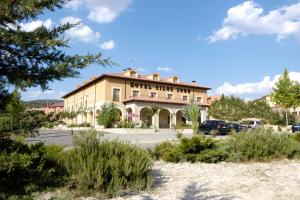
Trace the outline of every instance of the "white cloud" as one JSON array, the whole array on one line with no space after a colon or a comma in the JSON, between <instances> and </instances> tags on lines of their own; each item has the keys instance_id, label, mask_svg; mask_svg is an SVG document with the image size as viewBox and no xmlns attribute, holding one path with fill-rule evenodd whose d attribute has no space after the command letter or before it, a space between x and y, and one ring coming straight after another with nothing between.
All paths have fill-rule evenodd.
<instances>
[{"instance_id":1,"label":"white cloud","mask_svg":"<svg viewBox=\"0 0 300 200\"><path fill-rule=\"evenodd\" d=\"M94 41L97 41L101 36L102 35L98 32L93 31L90 27L85 25L82 23L80 18L78 18L71 16L69 16L62 19L60 20L61 24L69 23L74 24L79 23L79 24L72 28L66 31L66 36L71 39L75 39L82 42L86 43L90 43Z\"/></svg>"},{"instance_id":2,"label":"white cloud","mask_svg":"<svg viewBox=\"0 0 300 200\"><path fill-rule=\"evenodd\" d=\"M242 83L234 85L230 83L226 82L221 86L216 89L216 94L221 95L221 94L228 95L235 95L239 96L244 95L248 95L252 96L263 95L270 93L276 82L278 82L280 75L276 75L272 80L270 76L265 76L262 80L258 82L248 83ZM289 77L293 80L298 81L300 84L300 72L289 72Z\"/></svg>"},{"instance_id":3,"label":"white cloud","mask_svg":"<svg viewBox=\"0 0 300 200\"><path fill-rule=\"evenodd\" d=\"M272 10L265 14L262 7L258 4L252 1L245 1L245 2L229 9L227 13L227 17L223 21L223 25L220 29L216 31L208 38L209 42L216 42L221 40L225 40L234 39L240 36L268 34L269 35L275 35L279 41L288 37L293 36L299 40L300 40L300 2L287 6L282 7L278 9Z\"/></svg>"},{"instance_id":4,"label":"white cloud","mask_svg":"<svg viewBox=\"0 0 300 200\"><path fill-rule=\"evenodd\" d=\"M111 41L107 41L101 44L100 47L105 50L110 50L115 48L115 44L113 40L109 40Z\"/></svg>"},{"instance_id":5,"label":"white cloud","mask_svg":"<svg viewBox=\"0 0 300 200\"><path fill-rule=\"evenodd\" d=\"M78 8L83 6L89 9L89 12L88 19L101 23L108 23L112 22L121 14L132 4L132 0L73 0L67 4L67 7L70 7L74 9L78 9Z\"/></svg>"},{"instance_id":6,"label":"white cloud","mask_svg":"<svg viewBox=\"0 0 300 200\"><path fill-rule=\"evenodd\" d=\"M157 67L158 72L159 71L163 71L168 72L173 71L173 69L169 67Z\"/></svg>"},{"instance_id":7,"label":"white cloud","mask_svg":"<svg viewBox=\"0 0 300 200\"><path fill-rule=\"evenodd\" d=\"M48 19L44 21L38 20L27 23L20 23L20 26L23 31L29 32L33 31L37 28L43 26L47 28L50 28L53 24L52 20L50 19Z\"/></svg>"},{"instance_id":8,"label":"white cloud","mask_svg":"<svg viewBox=\"0 0 300 200\"><path fill-rule=\"evenodd\" d=\"M61 97L67 92L63 91L49 90L44 91L38 90L29 90L22 95L23 96L25 96L26 93L26 100L45 99L61 99Z\"/></svg>"}]
</instances>

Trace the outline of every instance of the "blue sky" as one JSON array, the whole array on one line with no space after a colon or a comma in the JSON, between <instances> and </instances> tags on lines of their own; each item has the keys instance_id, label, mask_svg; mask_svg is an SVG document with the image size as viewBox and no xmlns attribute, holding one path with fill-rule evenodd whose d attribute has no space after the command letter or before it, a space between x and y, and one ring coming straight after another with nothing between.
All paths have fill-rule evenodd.
<instances>
[{"instance_id":1,"label":"blue sky","mask_svg":"<svg viewBox=\"0 0 300 200\"><path fill-rule=\"evenodd\" d=\"M24 100L51 98L59 99L63 94L72 90L80 83L92 76L108 72L117 72L128 67L132 67L145 74L155 72L160 72L162 76L179 75L183 81L189 82L195 80L199 83L213 88L210 94L218 94L235 95L244 98L257 98L270 92L272 87L285 68L289 69L291 78L300 81L300 3L296 0L278 0L274 1L264 0L257 1L223 0L214 0L206 1L192 0L186 1L162 0L74 0L62 9L41 15L35 22L29 21L22 24L23 29L29 31L42 24L48 27L67 22L81 22L77 27L66 33L65 37L70 39L70 48L65 50L71 54L77 53L81 54L102 52L104 56L109 57L120 66L108 68L91 66L81 71L80 78L53 82L50 86L52 90L43 92L38 88L30 88L21 94Z\"/></svg>"}]
</instances>

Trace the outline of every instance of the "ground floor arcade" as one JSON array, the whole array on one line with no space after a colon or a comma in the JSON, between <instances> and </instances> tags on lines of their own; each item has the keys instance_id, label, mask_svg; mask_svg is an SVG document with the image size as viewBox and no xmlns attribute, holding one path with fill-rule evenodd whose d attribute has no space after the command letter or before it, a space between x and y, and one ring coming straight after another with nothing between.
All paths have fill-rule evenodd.
<instances>
[{"instance_id":1,"label":"ground floor arcade","mask_svg":"<svg viewBox=\"0 0 300 200\"><path fill-rule=\"evenodd\" d=\"M166 104L162 103L156 104L159 108L154 114L152 108L151 108L153 104L146 102L132 102L124 104L122 103L116 104L118 109L120 113L120 119L126 119L130 121L138 124L142 123L147 124L148 128L149 127L164 129L169 129L175 126L179 123L188 123L184 117L183 110L184 105L180 104ZM87 108L84 112L73 119L68 120L67 124L81 124L85 123L89 124L93 127L99 128L100 127L97 123L96 116L101 114L101 107L104 103L95 105L96 106L92 108ZM201 122L205 121L207 117L207 109L205 106L201 111Z\"/></svg>"}]
</instances>

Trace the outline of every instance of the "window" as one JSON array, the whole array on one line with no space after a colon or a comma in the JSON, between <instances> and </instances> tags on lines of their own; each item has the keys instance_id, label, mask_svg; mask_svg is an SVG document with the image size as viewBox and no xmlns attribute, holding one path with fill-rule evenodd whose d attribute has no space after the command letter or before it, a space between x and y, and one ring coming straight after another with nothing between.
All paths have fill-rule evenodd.
<instances>
[{"instance_id":1,"label":"window","mask_svg":"<svg viewBox=\"0 0 300 200\"><path fill-rule=\"evenodd\" d=\"M184 95L183 97L183 101L188 101L188 96Z\"/></svg>"},{"instance_id":2,"label":"window","mask_svg":"<svg viewBox=\"0 0 300 200\"><path fill-rule=\"evenodd\" d=\"M130 73L130 77L132 77L136 78L137 76L136 72L135 71L131 71Z\"/></svg>"},{"instance_id":3,"label":"window","mask_svg":"<svg viewBox=\"0 0 300 200\"><path fill-rule=\"evenodd\" d=\"M150 92L150 97L153 98L157 98L157 93L155 92Z\"/></svg>"},{"instance_id":4,"label":"window","mask_svg":"<svg viewBox=\"0 0 300 200\"><path fill-rule=\"evenodd\" d=\"M178 83L178 78L176 76L173 80L174 83Z\"/></svg>"},{"instance_id":5,"label":"window","mask_svg":"<svg viewBox=\"0 0 300 200\"><path fill-rule=\"evenodd\" d=\"M132 93L133 98L134 97L138 97L139 95L139 91L137 90L133 90Z\"/></svg>"},{"instance_id":6,"label":"window","mask_svg":"<svg viewBox=\"0 0 300 200\"><path fill-rule=\"evenodd\" d=\"M167 99L173 99L173 94L167 94Z\"/></svg>"},{"instance_id":7,"label":"window","mask_svg":"<svg viewBox=\"0 0 300 200\"><path fill-rule=\"evenodd\" d=\"M120 89L113 88L113 101L120 101Z\"/></svg>"},{"instance_id":8,"label":"window","mask_svg":"<svg viewBox=\"0 0 300 200\"><path fill-rule=\"evenodd\" d=\"M153 76L153 80L159 80L159 76L156 74L154 75Z\"/></svg>"},{"instance_id":9,"label":"window","mask_svg":"<svg viewBox=\"0 0 300 200\"><path fill-rule=\"evenodd\" d=\"M197 97L197 101L198 103L202 102L202 97Z\"/></svg>"}]
</instances>

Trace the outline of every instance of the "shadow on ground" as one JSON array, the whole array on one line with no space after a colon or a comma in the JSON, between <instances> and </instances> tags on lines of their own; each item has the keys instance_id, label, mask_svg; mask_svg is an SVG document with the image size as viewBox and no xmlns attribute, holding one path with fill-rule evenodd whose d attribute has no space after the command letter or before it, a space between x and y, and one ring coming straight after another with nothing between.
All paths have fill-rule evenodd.
<instances>
[{"instance_id":1,"label":"shadow on ground","mask_svg":"<svg viewBox=\"0 0 300 200\"><path fill-rule=\"evenodd\" d=\"M164 174L163 173L162 171L158 169L154 169L152 173L153 177L153 185L152 189L155 189L160 187L167 182L169 178Z\"/></svg>"},{"instance_id":2,"label":"shadow on ground","mask_svg":"<svg viewBox=\"0 0 300 200\"><path fill-rule=\"evenodd\" d=\"M200 185L200 186L195 182L191 182L189 185L188 184L184 190L184 193L182 197L179 199L184 200L232 200L237 198L237 197L227 194L214 195L210 195L206 194L210 191L203 185Z\"/></svg>"}]
</instances>

